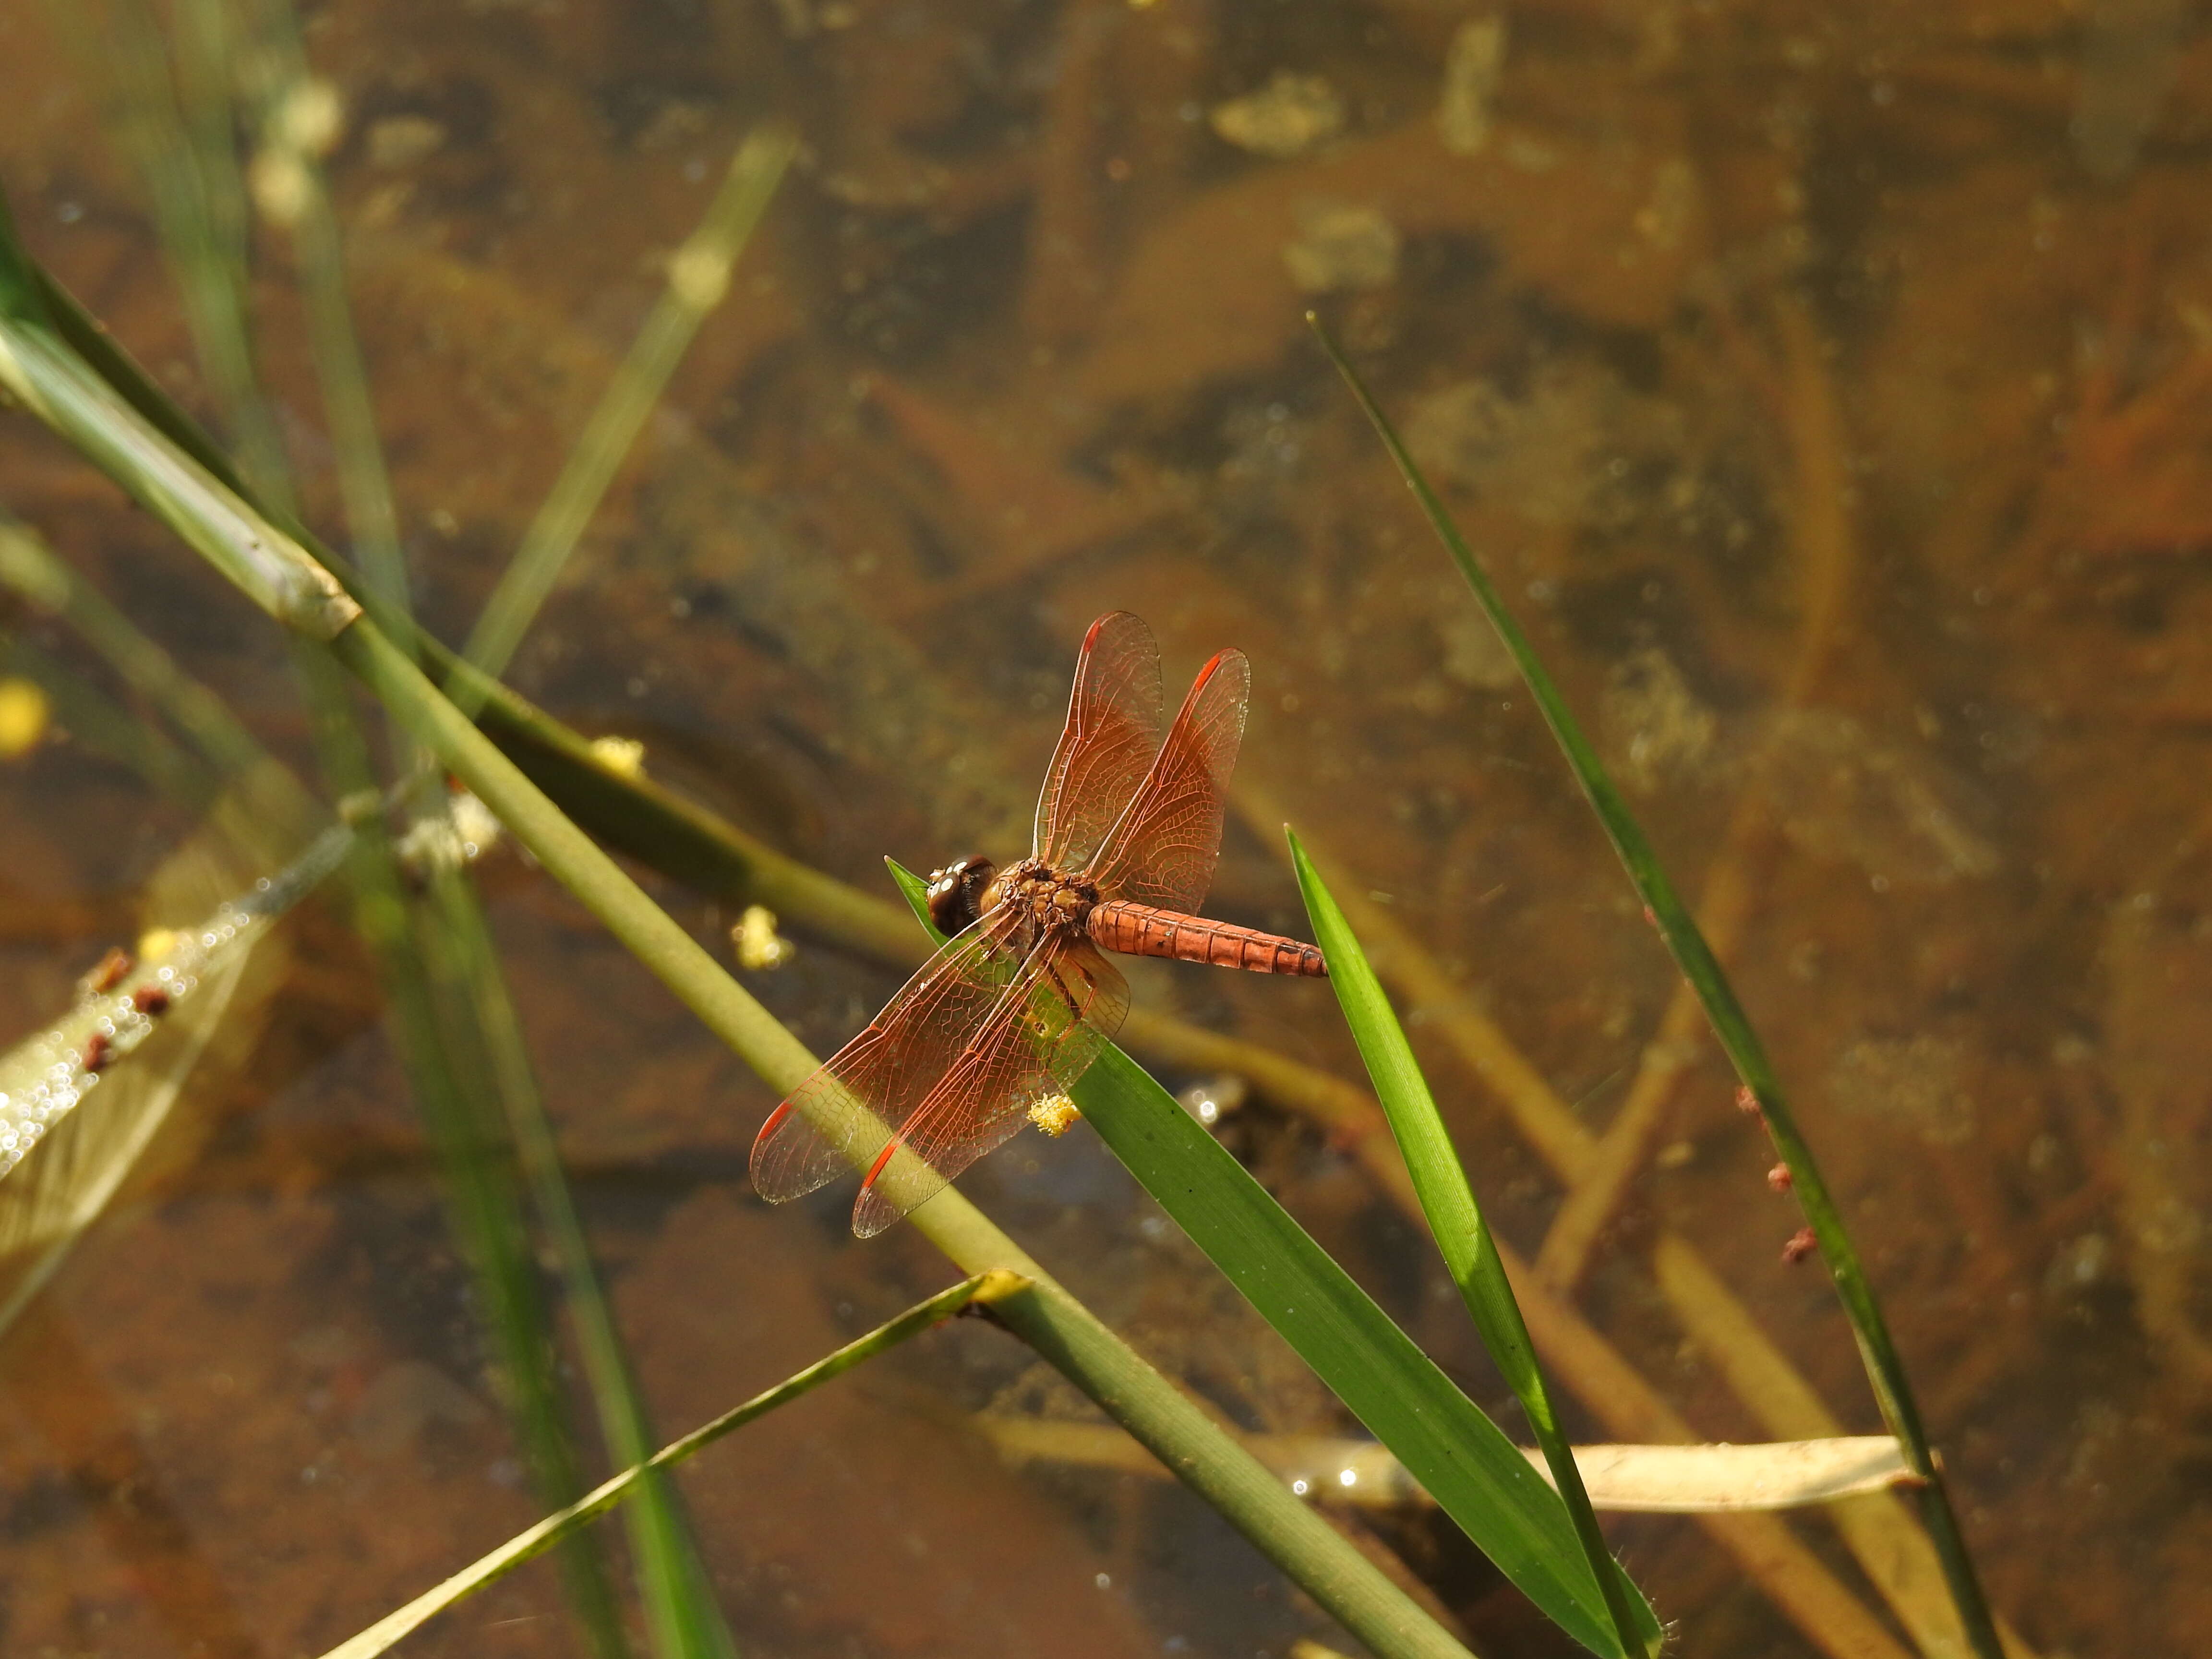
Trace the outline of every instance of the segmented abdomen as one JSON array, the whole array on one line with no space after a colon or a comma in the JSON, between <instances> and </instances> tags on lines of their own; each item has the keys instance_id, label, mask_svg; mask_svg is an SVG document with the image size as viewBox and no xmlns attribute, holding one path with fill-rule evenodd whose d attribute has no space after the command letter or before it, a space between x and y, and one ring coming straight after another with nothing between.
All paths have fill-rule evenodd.
<instances>
[{"instance_id":1,"label":"segmented abdomen","mask_svg":"<svg viewBox=\"0 0 2212 1659\"><path fill-rule=\"evenodd\" d=\"M1127 954L1168 957L1260 972L1327 976L1322 952L1314 945L1231 924L1125 901L1104 901L1094 906L1089 913L1088 931L1092 940L1103 948Z\"/></svg>"}]
</instances>

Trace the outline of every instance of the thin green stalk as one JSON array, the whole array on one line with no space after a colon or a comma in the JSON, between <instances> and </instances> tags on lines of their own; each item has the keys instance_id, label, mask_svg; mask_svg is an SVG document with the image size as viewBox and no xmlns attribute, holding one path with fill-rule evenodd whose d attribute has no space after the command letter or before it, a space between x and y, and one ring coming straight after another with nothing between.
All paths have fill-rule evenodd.
<instances>
[{"instance_id":1,"label":"thin green stalk","mask_svg":"<svg viewBox=\"0 0 2212 1659\"><path fill-rule=\"evenodd\" d=\"M702 322L727 294L731 273L770 201L797 146L796 133L780 121L757 127L738 149L720 188L699 226L668 263L666 287L613 377L467 641L461 656L490 679L498 679L557 580L561 571ZM471 683L447 681L448 695L473 714Z\"/></svg>"},{"instance_id":2,"label":"thin green stalk","mask_svg":"<svg viewBox=\"0 0 2212 1659\"><path fill-rule=\"evenodd\" d=\"M1383 1657L1464 1656L1465 1650L1180 1392L1133 1352L956 1191L948 1191L915 1213L912 1224L970 1273L1000 1267L1039 1282L1000 1307L1000 1319L1058 1367L1331 1613ZM811 1073L816 1062L683 928L659 909L482 733L451 705L372 620L341 633L335 650L561 882L772 1087L787 1091ZM133 492L191 544L223 547L259 517L166 435L177 421L162 411L160 428L112 394L106 402L42 392L26 404ZM126 361L72 307L47 301L59 292L25 259L0 215L0 384L42 386L48 376L93 376L45 325L50 313L110 365ZM299 611L247 568L240 585L281 621ZM296 541L270 528L288 558L312 562ZM189 470L191 488L161 487Z\"/></svg>"},{"instance_id":3,"label":"thin green stalk","mask_svg":"<svg viewBox=\"0 0 2212 1659\"><path fill-rule=\"evenodd\" d=\"M172 0L173 55L179 107L204 194L209 244L231 274L230 286L238 295L245 295L250 229L236 148L234 67L236 56L228 0Z\"/></svg>"},{"instance_id":4,"label":"thin green stalk","mask_svg":"<svg viewBox=\"0 0 2212 1659\"><path fill-rule=\"evenodd\" d=\"M1675 963L1696 992L1723 1048L1757 1104L1837 1290L1885 1424L1903 1445L1921 1486L1917 1489L1922 1515L1937 1548L1965 1632L1979 1659L2002 1659L2002 1647L1902 1361L1830 1190L1784 1096L1772 1066L1719 962L1522 629L1364 381L1315 313L1307 313L1317 337L1374 428L1423 513L1464 578L1516 665Z\"/></svg>"},{"instance_id":5,"label":"thin green stalk","mask_svg":"<svg viewBox=\"0 0 2212 1659\"><path fill-rule=\"evenodd\" d=\"M263 212L291 234L349 527L367 583L385 606L404 616L410 611L408 578L365 366L346 295L340 234L319 160L338 128L335 90L311 75L289 0L264 0L258 9L262 114L255 177ZM438 872L416 922L445 961L456 997L447 1006L448 1053L471 1053L477 1062L475 1090L499 1100L538 1213L551 1240L602 1430L617 1463L635 1462L648 1452L653 1437L597 1279L484 921L467 877L456 869ZM649 1480L625 1513L641 1594L655 1651L678 1659L734 1659L736 1650L672 1486ZM403 775L414 769L402 727L398 763Z\"/></svg>"},{"instance_id":6,"label":"thin green stalk","mask_svg":"<svg viewBox=\"0 0 2212 1659\"><path fill-rule=\"evenodd\" d=\"M258 382L244 305L244 228L234 163L228 143L207 143L207 128L228 121L228 102L219 82L211 84L196 72L188 83L193 92L221 102L188 121L180 115L160 27L146 0L104 0L105 29L94 33L104 8L58 0L51 8L92 64L104 65L112 79L114 123L143 176L163 248L184 303L196 350L211 392L236 438L246 470L262 497L289 510L290 487L281 435ZM195 52L191 59L197 71L210 69Z\"/></svg>"},{"instance_id":7,"label":"thin green stalk","mask_svg":"<svg viewBox=\"0 0 2212 1659\"><path fill-rule=\"evenodd\" d=\"M1018 1288L1020 1281L1010 1273L978 1274L948 1288L788 1378L785 1382L726 1412L605 1481L585 1497L537 1523L325 1655L323 1659L368 1659L388 1650L433 1616L478 1591L568 1537L614 1505L634 1486L664 1480L667 1472L720 1438L842 1374L967 1310Z\"/></svg>"},{"instance_id":8,"label":"thin green stalk","mask_svg":"<svg viewBox=\"0 0 2212 1659\"><path fill-rule=\"evenodd\" d=\"M236 493L178 452L112 389L95 378L58 337L19 321L0 331L0 386L80 449L143 506L161 513L202 556L270 614L311 638L329 639L360 612L360 607L319 564Z\"/></svg>"},{"instance_id":9,"label":"thin green stalk","mask_svg":"<svg viewBox=\"0 0 2212 1659\"><path fill-rule=\"evenodd\" d=\"M352 544L369 587L386 606L404 616L410 609L408 577L365 364L346 295L340 234L319 159L339 130L336 91L311 75L289 0L265 0L257 8L261 144L253 171L263 213L291 234ZM437 872L416 923L454 982L447 1008L446 1052L474 1058L474 1087L461 1091L471 1109L496 1096L538 1214L551 1238L602 1428L617 1464L644 1457L653 1438L594 1272L483 921L467 877L456 869ZM654 1479L625 1511L642 1601L656 1652L685 1659L733 1659L736 1650L672 1488ZM398 764L403 775L413 769L402 727Z\"/></svg>"},{"instance_id":10,"label":"thin green stalk","mask_svg":"<svg viewBox=\"0 0 2212 1659\"><path fill-rule=\"evenodd\" d=\"M1559 1422L1540 1364L1492 1234L1413 1050L1362 948L1295 835L1286 831L1297 877L1340 1004L1389 1120L1436 1243L1486 1347L1524 1409L1626 1653L1643 1650L1631 1595L1606 1543L1568 1438Z\"/></svg>"},{"instance_id":11,"label":"thin green stalk","mask_svg":"<svg viewBox=\"0 0 2212 1659\"><path fill-rule=\"evenodd\" d=\"M390 604L404 609L408 605L408 578L365 365L345 292L340 232L321 167L321 156L342 132L342 116L336 88L310 75L288 0L261 0L255 33L259 148L253 162L254 195L264 216L291 237L306 313L309 341L323 397L344 512L357 562L369 584Z\"/></svg>"}]
</instances>

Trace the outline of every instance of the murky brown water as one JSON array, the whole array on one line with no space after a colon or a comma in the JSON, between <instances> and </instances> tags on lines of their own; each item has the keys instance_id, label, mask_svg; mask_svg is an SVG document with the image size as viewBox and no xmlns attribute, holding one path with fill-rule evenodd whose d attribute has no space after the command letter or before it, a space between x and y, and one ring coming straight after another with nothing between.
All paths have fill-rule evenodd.
<instances>
[{"instance_id":1,"label":"murky brown water","mask_svg":"<svg viewBox=\"0 0 2212 1659\"><path fill-rule=\"evenodd\" d=\"M1080 630L1126 606L1157 627L1176 681L1223 643L1250 653L1255 711L1212 909L1303 932L1273 823L1309 831L1340 886L1432 957L1439 988L1411 1013L1481 1194L1533 1256L1661 1028L1674 981L1504 661L1298 319L1314 303L1353 347L1633 792L1678 881L1711 884L1738 981L1844 1202L1955 1482L2001 1613L2038 1652L2188 1652L2212 1639L2203 1401L2212 872L2203 779L2212 722L2212 34L2173 0L1858 7L1534 0L1501 11L1405 0L1360 6L337 0L308 28L349 120L331 162L404 534L426 617L458 640L750 121L796 120L808 149L513 678L592 732L643 738L654 772L826 869L887 893L878 859L1006 854L1050 744ZM534 1518L371 975L331 909L299 923L251 1060L0 1349L0 1649L23 1655L317 1652ZM940 1332L708 1454L685 1478L739 1642L749 1654L1278 1654L1328 1626L1209 1512L1132 1474L1009 1466L971 1425L993 1403L1060 1402L987 1329ZM532 1048L660 1428L678 1431L947 1279L909 1231L855 1245L842 1198L769 1212L742 1161L766 1092L554 889L510 860L484 876ZM1701 1437L1783 1432L1700 1342L1683 1262L1701 1262L1851 1429L1877 1425L1847 1334L1816 1268L1783 1263L1794 1212L1700 1031L1648 1098L1651 1129L1625 1200L1599 1223L1578 1305ZM1254 1324L1091 1139L1016 1142L968 1188L1141 1347L1248 1426L1344 1431L1342 1413ZM207 407L141 185L104 119L105 82L47 27L47 12L0 12L0 171L37 251L180 396ZM192 810L81 740L57 742L0 772L0 1034L12 1040L64 1006ZM307 744L285 655L264 623L28 422L0 427L0 495L304 769ZM1481 1400L1502 1393L1425 1243L1338 1146L1263 1094L1224 1132L1291 1208ZM1732 1656L1824 1650L1698 1525L1650 1517L1613 1524L1682 1651ZM1133 975L1141 1005L1358 1076L1325 986L1164 969ZM254 299L290 452L325 531L341 520L295 295L266 240ZM1558 1644L1430 1518L1368 1516L1487 1656ZM424 1653L574 1651L557 1578L541 1564L416 1639ZM755 990L825 1052L896 976L801 938ZM1475 1011L1573 1111L1546 1154L1467 1057ZM1563 1369L1578 1438L1636 1438L1638 1407L1596 1373ZM1882 1621L1881 1601L1826 1519L1790 1524L1817 1561ZM662 883L667 903L718 936L732 918Z\"/></svg>"}]
</instances>

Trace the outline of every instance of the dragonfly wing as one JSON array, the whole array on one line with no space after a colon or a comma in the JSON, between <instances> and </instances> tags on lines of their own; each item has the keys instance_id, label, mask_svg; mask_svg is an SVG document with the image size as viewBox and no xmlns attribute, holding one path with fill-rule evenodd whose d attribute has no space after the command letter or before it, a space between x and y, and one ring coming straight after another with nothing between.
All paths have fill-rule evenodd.
<instances>
[{"instance_id":1,"label":"dragonfly wing","mask_svg":"<svg viewBox=\"0 0 2212 1659\"><path fill-rule=\"evenodd\" d=\"M1055 935L1039 945L1019 978L1006 987L988 1017L871 1168L854 1208L854 1231L864 1238L884 1230L1021 1128L1033 1104L1070 1089L1120 1026L1129 1006L1127 981L1096 947L1079 936ZM892 1155L902 1146L915 1156L892 1168Z\"/></svg>"},{"instance_id":2,"label":"dragonfly wing","mask_svg":"<svg viewBox=\"0 0 2212 1659\"><path fill-rule=\"evenodd\" d=\"M1242 653L1230 649L1215 656L1200 672L1149 772L1086 872L1103 896L1187 913L1197 911L1213 876L1223 826L1226 785L1239 749L1249 702L1249 667Z\"/></svg>"},{"instance_id":3,"label":"dragonfly wing","mask_svg":"<svg viewBox=\"0 0 2212 1659\"><path fill-rule=\"evenodd\" d=\"M1021 966L1021 953L1006 940L1016 918L994 912L949 942L894 996L872 1023L816 1071L765 1121L751 1150L750 1171L756 1190L769 1202L781 1202L810 1193L854 1168L865 1169L902 1122L927 1099L938 1079L969 1046Z\"/></svg>"},{"instance_id":4,"label":"dragonfly wing","mask_svg":"<svg viewBox=\"0 0 2212 1659\"><path fill-rule=\"evenodd\" d=\"M1036 811L1033 854L1056 868L1077 868L1091 857L1142 778L1158 744L1162 696L1157 645L1147 625L1131 613L1115 611L1093 623L1081 649L1066 723L1047 773Z\"/></svg>"}]
</instances>

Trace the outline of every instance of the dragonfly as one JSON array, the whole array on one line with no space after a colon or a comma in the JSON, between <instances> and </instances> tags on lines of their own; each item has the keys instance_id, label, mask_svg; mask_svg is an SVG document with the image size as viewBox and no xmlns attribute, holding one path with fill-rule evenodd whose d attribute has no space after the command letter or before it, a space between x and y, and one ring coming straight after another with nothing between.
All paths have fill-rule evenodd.
<instances>
[{"instance_id":1,"label":"dragonfly","mask_svg":"<svg viewBox=\"0 0 2212 1659\"><path fill-rule=\"evenodd\" d=\"M852 1224L861 1238L881 1232L1035 1118L1049 1127L1070 1090L1117 1032L1129 1007L1127 984L1106 952L1160 957L1266 973L1326 976L1317 946L1196 915L1213 876L1224 823L1225 787L1246 725L1250 672L1242 652L1224 649L1204 665L1162 742L1163 696L1158 646L1147 624L1131 613L1110 612L1091 625L1080 650L1066 719L1041 787L1030 855L1002 870L977 855L933 872L927 894L931 921L949 939L868 1025L785 1099L763 1123L750 1157L755 1189L771 1203L801 1197L856 1167L865 1170ZM885 1179L902 1148L913 1155Z\"/></svg>"}]
</instances>

